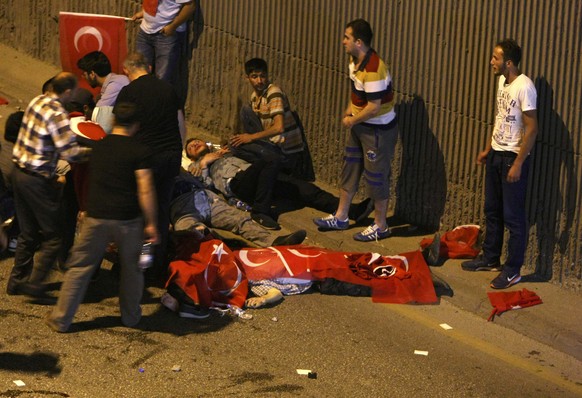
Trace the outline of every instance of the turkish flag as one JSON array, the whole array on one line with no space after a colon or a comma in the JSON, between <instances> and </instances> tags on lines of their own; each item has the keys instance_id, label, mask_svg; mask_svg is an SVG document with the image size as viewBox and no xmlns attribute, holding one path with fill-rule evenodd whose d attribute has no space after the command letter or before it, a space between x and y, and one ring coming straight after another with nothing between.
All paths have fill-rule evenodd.
<instances>
[{"instance_id":1,"label":"turkish flag","mask_svg":"<svg viewBox=\"0 0 582 398\"><path fill-rule=\"evenodd\" d=\"M127 54L127 45L125 23L126 18L122 17L96 14L88 14L64 12L59 12L60 48L61 62L63 70L72 72L80 77L83 73L76 66L78 60L88 53L95 51L100 51L106 54L111 63L112 71L116 73L123 73L123 62Z\"/></svg>"},{"instance_id":2,"label":"turkish flag","mask_svg":"<svg viewBox=\"0 0 582 398\"><path fill-rule=\"evenodd\" d=\"M171 262L169 268L170 276L166 284L166 288L171 284L175 284L183 290L195 303L204 307L233 305L242 308L248 293L248 281L242 269L238 264L231 250L222 242L218 240L210 240L202 242L195 242L189 246L191 253L189 258L180 259Z\"/></svg>"},{"instance_id":3,"label":"turkish flag","mask_svg":"<svg viewBox=\"0 0 582 398\"><path fill-rule=\"evenodd\" d=\"M475 258L479 253L481 248L479 243L481 231L479 225L462 225L456 227L451 231L447 231L441 236L440 241L439 257L449 259ZM420 243L421 248L424 249L431 245L433 241L433 238L423 238Z\"/></svg>"},{"instance_id":4,"label":"turkish flag","mask_svg":"<svg viewBox=\"0 0 582 398\"><path fill-rule=\"evenodd\" d=\"M435 303L437 299L428 266L419 251L393 256L383 256L377 253L359 253L341 252L315 247L298 245L296 246L284 246L254 249L241 249L233 253L242 266L247 277L250 281L279 278L318 281L322 281L329 278L348 283L371 287L373 302L394 303Z\"/></svg>"}]
</instances>

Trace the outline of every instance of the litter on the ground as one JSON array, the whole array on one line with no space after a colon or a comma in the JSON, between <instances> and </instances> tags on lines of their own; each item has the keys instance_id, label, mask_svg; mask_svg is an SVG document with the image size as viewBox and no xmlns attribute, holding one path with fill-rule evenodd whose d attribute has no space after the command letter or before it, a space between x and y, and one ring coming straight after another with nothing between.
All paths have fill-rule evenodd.
<instances>
[{"instance_id":1,"label":"litter on the ground","mask_svg":"<svg viewBox=\"0 0 582 398\"><path fill-rule=\"evenodd\" d=\"M146 370L142 367L140 367L139 370L140 373L144 373L145 371Z\"/></svg>"},{"instance_id":2,"label":"litter on the ground","mask_svg":"<svg viewBox=\"0 0 582 398\"><path fill-rule=\"evenodd\" d=\"M218 307L210 307L210 309L219 312L220 316L229 315L235 317L237 317L241 319L248 320L253 318L253 315L243 310L239 307L232 305L228 304L226 309L225 309Z\"/></svg>"},{"instance_id":3,"label":"litter on the ground","mask_svg":"<svg viewBox=\"0 0 582 398\"><path fill-rule=\"evenodd\" d=\"M449 330L454 329L451 326L445 323L441 323L443 324L438 325L445 330Z\"/></svg>"},{"instance_id":4,"label":"litter on the ground","mask_svg":"<svg viewBox=\"0 0 582 398\"><path fill-rule=\"evenodd\" d=\"M428 356L428 351L416 350L414 352L415 355L419 355Z\"/></svg>"},{"instance_id":5,"label":"litter on the ground","mask_svg":"<svg viewBox=\"0 0 582 398\"><path fill-rule=\"evenodd\" d=\"M180 372L181 370L181 369L180 365L174 365L171 370L174 372Z\"/></svg>"},{"instance_id":6,"label":"litter on the ground","mask_svg":"<svg viewBox=\"0 0 582 398\"><path fill-rule=\"evenodd\" d=\"M13 382L16 386L21 387L27 385L21 380L14 380Z\"/></svg>"},{"instance_id":7,"label":"litter on the ground","mask_svg":"<svg viewBox=\"0 0 582 398\"><path fill-rule=\"evenodd\" d=\"M316 379L317 377L317 373L307 369L296 369L297 373L300 375L305 375L309 378L312 379Z\"/></svg>"},{"instance_id":8,"label":"litter on the ground","mask_svg":"<svg viewBox=\"0 0 582 398\"><path fill-rule=\"evenodd\" d=\"M277 322L278 320L278 318L277 317L273 317L270 319L274 322Z\"/></svg>"}]
</instances>

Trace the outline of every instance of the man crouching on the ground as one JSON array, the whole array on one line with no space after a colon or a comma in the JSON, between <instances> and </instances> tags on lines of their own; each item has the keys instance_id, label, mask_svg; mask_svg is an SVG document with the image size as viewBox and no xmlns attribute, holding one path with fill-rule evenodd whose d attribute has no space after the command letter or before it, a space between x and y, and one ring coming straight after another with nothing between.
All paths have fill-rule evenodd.
<instances>
[{"instance_id":1,"label":"man crouching on the ground","mask_svg":"<svg viewBox=\"0 0 582 398\"><path fill-rule=\"evenodd\" d=\"M83 223L79 239L72 250L57 304L47 320L48 325L57 332L67 332L80 303L83 299L92 275L101 262L102 256L109 242L114 241L118 246L121 267L119 301L122 323L130 328L140 322L141 312L140 302L142 297L144 282L143 272L138 269L138 261L144 237L154 244L158 242L158 232L156 228L156 199L150 162L151 154L149 148L132 138L139 126L136 120L136 105L129 103L118 103L114 108L115 122L112 134L95 144L90 162L90 183L86 217Z\"/></svg>"}]
</instances>

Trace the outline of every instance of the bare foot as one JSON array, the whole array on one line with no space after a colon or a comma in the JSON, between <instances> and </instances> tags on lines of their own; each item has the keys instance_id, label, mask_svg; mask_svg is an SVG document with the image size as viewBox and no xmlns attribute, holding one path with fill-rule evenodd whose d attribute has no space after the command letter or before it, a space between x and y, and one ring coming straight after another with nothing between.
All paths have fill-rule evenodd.
<instances>
[{"instance_id":1,"label":"bare foot","mask_svg":"<svg viewBox=\"0 0 582 398\"><path fill-rule=\"evenodd\" d=\"M246 308L259 308L264 306L268 304L272 304L277 302L283 299L283 295L279 290L275 288L271 288L265 295L257 297L250 298L245 301Z\"/></svg>"}]
</instances>

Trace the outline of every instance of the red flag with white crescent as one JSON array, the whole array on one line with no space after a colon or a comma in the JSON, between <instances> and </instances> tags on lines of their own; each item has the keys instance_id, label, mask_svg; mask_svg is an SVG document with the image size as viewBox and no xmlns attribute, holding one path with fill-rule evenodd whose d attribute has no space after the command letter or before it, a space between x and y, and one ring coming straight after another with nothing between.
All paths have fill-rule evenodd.
<instances>
[{"instance_id":1,"label":"red flag with white crescent","mask_svg":"<svg viewBox=\"0 0 582 398\"><path fill-rule=\"evenodd\" d=\"M415 302L420 303L434 303L437 299L429 269L419 251L392 256L384 256L377 253L355 253L334 251L321 248L298 245L299 246L284 246L255 249L241 249L233 253L241 264L248 279L252 281L257 280L283 278L316 281L322 281L329 278L348 283L368 286L372 288L372 298L374 302L397 303Z\"/></svg>"},{"instance_id":2,"label":"red flag with white crescent","mask_svg":"<svg viewBox=\"0 0 582 398\"><path fill-rule=\"evenodd\" d=\"M172 261L169 266L170 276L165 286L176 283L195 303L204 307L233 305L242 308L248 293L248 281L243 271L239 266L231 250L222 242L218 240L209 240L202 242L198 242L194 245L190 245L191 252L188 258Z\"/></svg>"},{"instance_id":3,"label":"red flag with white crescent","mask_svg":"<svg viewBox=\"0 0 582 398\"><path fill-rule=\"evenodd\" d=\"M72 72L80 77L82 73L76 66L78 60L89 52L100 51L106 54L111 63L112 71L116 73L123 73L122 65L127 53L127 46L125 22L126 18L117 16L63 12L59 13L60 50L61 62L63 70Z\"/></svg>"},{"instance_id":4,"label":"red flag with white crescent","mask_svg":"<svg viewBox=\"0 0 582 398\"><path fill-rule=\"evenodd\" d=\"M475 258L479 253L481 248L479 242L481 231L479 225L463 225L455 227L452 231L447 231L441 236L440 241L439 257L447 259L448 258L456 259L463 258ZM420 243L421 248L424 249L433 243L433 238L423 238Z\"/></svg>"}]
</instances>

